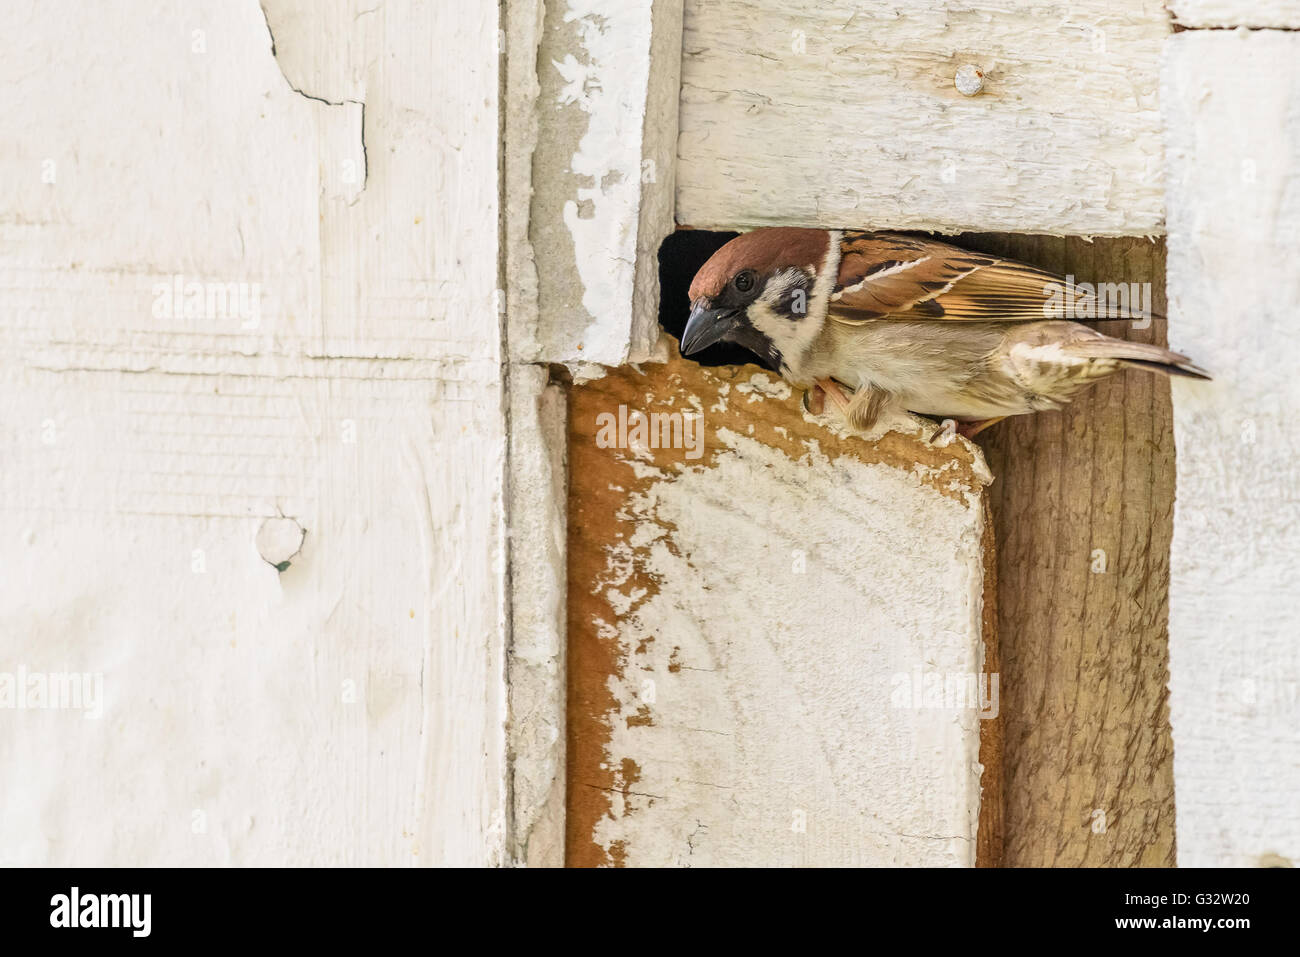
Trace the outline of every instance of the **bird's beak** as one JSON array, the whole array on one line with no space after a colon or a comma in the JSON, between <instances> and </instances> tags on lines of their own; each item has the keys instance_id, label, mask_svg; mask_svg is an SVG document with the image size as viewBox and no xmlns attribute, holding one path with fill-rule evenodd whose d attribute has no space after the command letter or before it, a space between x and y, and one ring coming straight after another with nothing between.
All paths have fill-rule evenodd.
<instances>
[{"instance_id":1,"label":"bird's beak","mask_svg":"<svg viewBox=\"0 0 1300 957\"><path fill-rule=\"evenodd\" d=\"M736 310L724 308L712 308L707 300L702 298L695 302L684 330L681 341L681 351L683 355L691 355L723 339L737 324L738 314Z\"/></svg>"}]
</instances>

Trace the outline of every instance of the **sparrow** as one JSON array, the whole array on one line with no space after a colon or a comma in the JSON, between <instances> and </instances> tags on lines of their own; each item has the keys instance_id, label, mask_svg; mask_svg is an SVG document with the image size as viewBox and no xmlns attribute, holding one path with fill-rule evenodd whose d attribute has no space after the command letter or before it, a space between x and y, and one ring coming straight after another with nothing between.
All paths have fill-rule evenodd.
<instances>
[{"instance_id":1,"label":"sparrow","mask_svg":"<svg viewBox=\"0 0 1300 957\"><path fill-rule=\"evenodd\" d=\"M805 405L818 414L828 396L856 430L869 430L886 410L907 411L957 423L956 430L969 437L1008 416L1061 408L1088 386L1127 367L1204 379L1211 377L1187 357L1160 346L1111 338L1062 314L1098 315L1095 297L1077 296L1067 279L1036 267L926 238L886 232L777 227L744 233L720 248L697 272L688 291L692 309L680 342L683 356L724 340L738 344L764 360L794 386L805 389ZM1150 318L1139 310L1128 316Z\"/></svg>"}]
</instances>

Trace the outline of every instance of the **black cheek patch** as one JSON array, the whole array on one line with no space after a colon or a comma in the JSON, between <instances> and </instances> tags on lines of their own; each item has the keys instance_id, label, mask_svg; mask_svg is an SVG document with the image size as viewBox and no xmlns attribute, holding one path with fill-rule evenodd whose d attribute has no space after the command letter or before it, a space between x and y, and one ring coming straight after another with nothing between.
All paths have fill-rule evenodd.
<instances>
[{"instance_id":1,"label":"black cheek patch","mask_svg":"<svg viewBox=\"0 0 1300 957\"><path fill-rule=\"evenodd\" d=\"M776 312L793 321L798 321L806 317L809 311L814 279L806 274L801 274L800 278L789 286L782 294L774 308Z\"/></svg>"}]
</instances>

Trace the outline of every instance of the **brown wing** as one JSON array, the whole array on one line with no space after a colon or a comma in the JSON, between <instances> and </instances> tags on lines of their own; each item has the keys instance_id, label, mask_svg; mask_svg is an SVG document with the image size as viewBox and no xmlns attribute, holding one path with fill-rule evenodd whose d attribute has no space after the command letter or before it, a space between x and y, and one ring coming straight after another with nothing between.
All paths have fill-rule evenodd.
<instances>
[{"instance_id":1,"label":"brown wing","mask_svg":"<svg viewBox=\"0 0 1300 957\"><path fill-rule=\"evenodd\" d=\"M830 296L830 319L849 325L882 318L970 321L1027 321L1051 318L1051 303L1063 304L1066 280L1046 270L926 239L887 233L845 232L841 247L842 253L838 281ZM1073 300L1077 307L1086 300L1077 296Z\"/></svg>"}]
</instances>

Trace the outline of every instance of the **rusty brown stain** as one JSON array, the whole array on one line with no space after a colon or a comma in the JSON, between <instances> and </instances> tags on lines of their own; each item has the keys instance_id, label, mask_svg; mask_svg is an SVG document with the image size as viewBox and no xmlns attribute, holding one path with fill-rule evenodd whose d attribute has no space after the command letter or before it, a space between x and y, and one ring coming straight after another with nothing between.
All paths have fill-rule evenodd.
<instances>
[{"instance_id":1,"label":"rusty brown stain","mask_svg":"<svg viewBox=\"0 0 1300 957\"><path fill-rule=\"evenodd\" d=\"M1001 705L1001 659L997 628L997 559L994 518L990 498L984 497L982 504L983 523L982 552L984 574L981 619L981 628L984 651L982 670L985 675L999 675L999 707L997 717L980 721L979 761L983 769L980 780L981 796L976 845L976 866L986 868L1003 866L1004 830L1004 772L1003 749L1004 720Z\"/></svg>"},{"instance_id":2,"label":"rusty brown stain","mask_svg":"<svg viewBox=\"0 0 1300 957\"><path fill-rule=\"evenodd\" d=\"M623 842L614 842L607 851L592 838L599 820L612 814L612 791L630 792L640 775L636 763L626 759L616 768L609 765L606 750L618 704L609 686L609 676L622 675L627 664L617 641L599 637L595 620L616 623L620 617L596 582L608 577L607 550L628 538L632 524L617 517L631 493L650 484L637 479L630 465L595 444L595 416L628 400L626 390L611 389L627 371L570 389L568 430L569 458L567 605L568 648L566 865L573 867L622 866L627 856ZM658 593L657 584L635 565L626 586L646 591L641 603Z\"/></svg>"}]
</instances>

